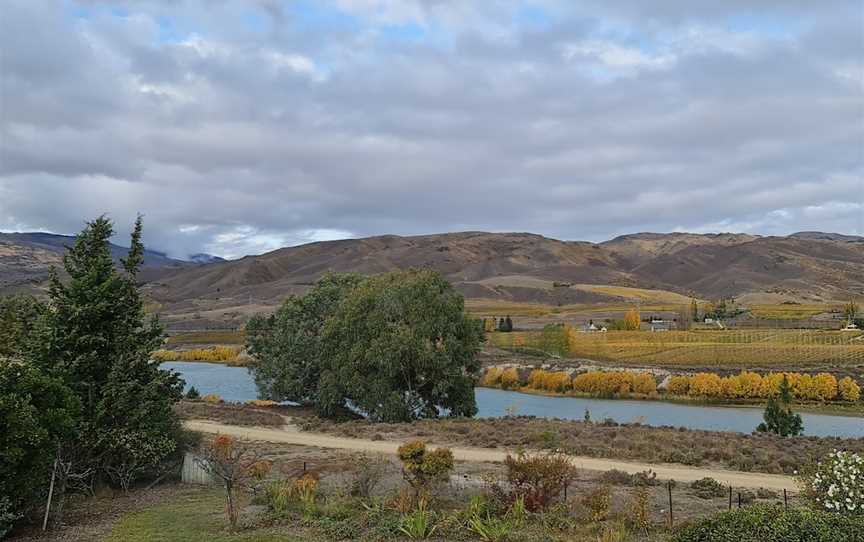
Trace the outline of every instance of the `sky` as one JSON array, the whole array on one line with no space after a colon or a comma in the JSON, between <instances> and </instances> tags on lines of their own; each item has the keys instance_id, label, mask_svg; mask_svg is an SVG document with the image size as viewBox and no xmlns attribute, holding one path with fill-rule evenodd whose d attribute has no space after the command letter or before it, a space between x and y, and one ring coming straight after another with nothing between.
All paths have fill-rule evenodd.
<instances>
[{"instance_id":1,"label":"sky","mask_svg":"<svg viewBox=\"0 0 864 542\"><path fill-rule=\"evenodd\" d=\"M599 241L639 231L745 232L777 236L808 229L864 235L864 4L858 0L726 0L719 2L680 0L483 0L3 0L0 6L0 231L77 232L87 220L105 214L114 219L119 235L127 235L137 213L144 214L146 244L176 257L202 252L233 258L312 241L384 234L407 235L469 230L533 232L560 239Z\"/></svg>"}]
</instances>

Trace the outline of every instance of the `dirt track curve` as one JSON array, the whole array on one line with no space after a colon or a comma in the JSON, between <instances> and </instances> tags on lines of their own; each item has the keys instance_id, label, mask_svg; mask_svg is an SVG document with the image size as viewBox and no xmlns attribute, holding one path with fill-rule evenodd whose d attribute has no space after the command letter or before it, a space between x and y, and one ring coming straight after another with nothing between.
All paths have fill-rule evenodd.
<instances>
[{"instance_id":1,"label":"dirt track curve","mask_svg":"<svg viewBox=\"0 0 864 542\"><path fill-rule=\"evenodd\" d=\"M614 469L635 473L652 469L660 479L670 479L688 483L708 476L732 487L798 491L794 479L788 476L692 467L673 464L656 464L573 456L572 461L579 468L595 471L603 471ZM296 426L288 425L278 429L272 428L227 425L211 421L191 420L183 423L188 429L201 432L226 434L250 440L379 453L394 454L401 443L389 441L376 441L332 436L324 434L300 431ZM451 447L456 460L471 462L501 462L510 451L495 449L460 447Z\"/></svg>"}]
</instances>

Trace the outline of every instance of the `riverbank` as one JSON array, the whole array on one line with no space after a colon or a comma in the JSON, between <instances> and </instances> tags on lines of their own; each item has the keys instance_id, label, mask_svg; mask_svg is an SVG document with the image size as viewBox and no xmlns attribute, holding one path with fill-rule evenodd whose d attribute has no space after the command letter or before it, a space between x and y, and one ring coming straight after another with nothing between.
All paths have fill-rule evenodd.
<instances>
[{"instance_id":1,"label":"riverbank","mask_svg":"<svg viewBox=\"0 0 864 542\"><path fill-rule=\"evenodd\" d=\"M693 406L765 408L765 401L758 401L742 399L738 400L717 400L684 396L672 396L665 394L638 394L634 393L623 395L617 394L607 397L600 397L587 393L571 391L565 392L554 392L525 387L506 389L478 384L477 388L491 389L536 396L612 400L650 401ZM800 412L831 415L859 417L864 418L864 403L859 402L853 403L824 403L796 402L794 406L795 410Z\"/></svg>"}]
</instances>

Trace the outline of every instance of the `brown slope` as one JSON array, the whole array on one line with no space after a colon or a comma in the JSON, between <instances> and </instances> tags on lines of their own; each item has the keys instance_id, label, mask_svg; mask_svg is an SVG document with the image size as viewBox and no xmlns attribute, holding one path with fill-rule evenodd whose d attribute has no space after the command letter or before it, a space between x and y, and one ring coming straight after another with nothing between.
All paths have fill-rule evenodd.
<instances>
[{"instance_id":1,"label":"brown slope","mask_svg":"<svg viewBox=\"0 0 864 542\"><path fill-rule=\"evenodd\" d=\"M623 283L631 281L628 275L618 270L619 262L607 252L593 244L565 242L525 233L495 234L476 232L457 233L408 237L382 236L362 239L322 242L282 249L260 256L168 273L153 281L152 289L154 296L166 301L212 296L245 295L260 297L293 291L311 284L326 272L355 272L364 274L419 267L436 269L456 285L465 284L465 293L493 297L506 297L508 289L469 285L480 280L497 276L524 275L571 282L602 283ZM515 295L523 300L526 296L523 291Z\"/></svg>"},{"instance_id":2,"label":"brown slope","mask_svg":"<svg viewBox=\"0 0 864 542\"><path fill-rule=\"evenodd\" d=\"M755 240L758 236L747 234L723 233L713 234L673 233L664 234L652 233L638 233L620 236L599 244L604 248L620 258L625 265L636 267L658 257L672 254L695 247L734 246L743 244Z\"/></svg>"},{"instance_id":3,"label":"brown slope","mask_svg":"<svg viewBox=\"0 0 864 542\"><path fill-rule=\"evenodd\" d=\"M659 256L630 270L642 280L676 285L680 288L691 290L702 296L712 298L755 292L783 290L797 293L806 299L821 300L842 299L864 294L864 244L840 241L810 240L787 237L766 237L735 245L692 246L672 253Z\"/></svg>"}]
</instances>

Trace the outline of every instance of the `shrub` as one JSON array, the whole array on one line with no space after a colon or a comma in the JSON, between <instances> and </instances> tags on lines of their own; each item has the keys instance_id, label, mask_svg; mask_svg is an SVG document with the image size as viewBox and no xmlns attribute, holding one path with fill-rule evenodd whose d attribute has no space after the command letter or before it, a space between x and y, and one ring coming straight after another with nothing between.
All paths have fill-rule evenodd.
<instances>
[{"instance_id":1,"label":"shrub","mask_svg":"<svg viewBox=\"0 0 864 542\"><path fill-rule=\"evenodd\" d=\"M515 368L508 368L502 372L500 379L500 387L503 389L514 389L519 387L520 383L518 370Z\"/></svg>"},{"instance_id":2,"label":"shrub","mask_svg":"<svg viewBox=\"0 0 864 542\"><path fill-rule=\"evenodd\" d=\"M254 492L259 484L270 470L271 464L261 459L259 455L249 443L238 440L228 435L217 435L209 444L205 445L201 451L201 458L196 460L201 467L222 482L226 495L226 512L232 527L236 527L239 517L238 499L240 490L250 490Z\"/></svg>"},{"instance_id":3,"label":"shrub","mask_svg":"<svg viewBox=\"0 0 864 542\"><path fill-rule=\"evenodd\" d=\"M631 492L629 505L630 513L629 521L633 528L640 531L647 532L651 525L650 500L650 493L646 486L636 486Z\"/></svg>"},{"instance_id":4,"label":"shrub","mask_svg":"<svg viewBox=\"0 0 864 542\"><path fill-rule=\"evenodd\" d=\"M397 453L403 464L403 477L413 488L416 496L429 492L435 483L447 479L453 468L453 455L451 450L447 448L439 448L428 452L424 441L411 441L399 447Z\"/></svg>"},{"instance_id":5,"label":"shrub","mask_svg":"<svg viewBox=\"0 0 864 542\"><path fill-rule=\"evenodd\" d=\"M385 457L381 456L370 456L366 454L359 454L354 460L353 478L351 484L351 494L366 499L370 498L375 488L380 482L387 470L389 463Z\"/></svg>"},{"instance_id":6,"label":"shrub","mask_svg":"<svg viewBox=\"0 0 864 542\"><path fill-rule=\"evenodd\" d=\"M402 516L400 524L399 531L411 539L424 539L428 538L434 533L437 528L433 523L433 516L428 510L426 500L421 498L418 502L416 510Z\"/></svg>"},{"instance_id":7,"label":"shrub","mask_svg":"<svg viewBox=\"0 0 864 542\"><path fill-rule=\"evenodd\" d=\"M511 492L506 497L510 504L521 498L527 510L534 512L547 509L552 502L560 495L566 485L570 484L575 477L575 470L569 458L563 454L555 453L529 455L524 452L515 457L509 455L505 458L506 478Z\"/></svg>"},{"instance_id":8,"label":"shrub","mask_svg":"<svg viewBox=\"0 0 864 542\"><path fill-rule=\"evenodd\" d=\"M492 367L488 368L481 379L481 385L485 387L500 387L501 377L503 369L499 367Z\"/></svg>"},{"instance_id":9,"label":"shrub","mask_svg":"<svg viewBox=\"0 0 864 542\"><path fill-rule=\"evenodd\" d=\"M514 527L507 518L498 518L487 513L484 517L478 514L473 515L468 521L468 529L479 537L482 542L500 542L507 539Z\"/></svg>"},{"instance_id":10,"label":"shrub","mask_svg":"<svg viewBox=\"0 0 864 542\"><path fill-rule=\"evenodd\" d=\"M194 400L198 400L201 398L200 393L195 386L191 386L189 390L187 392L185 396L186 399L194 401Z\"/></svg>"},{"instance_id":11,"label":"shrub","mask_svg":"<svg viewBox=\"0 0 864 542\"><path fill-rule=\"evenodd\" d=\"M611 492L608 486L604 485L594 489L582 497L581 504L588 510L590 522L599 522L604 521L608 517L611 504Z\"/></svg>"},{"instance_id":12,"label":"shrub","mask_svg":"<svg viewBox=\"0 0 864 542\"><path fill-rule=\"evenodd\" d=\"M860 396L860 386L851 378L847 376L841 379L838 383L839 394L844 401L854 402L859 400Z\"/></svg>"},{"instance_id":13,"label":"shrub","mask_svg":"<svg viewBox=\"0 0 864 542\"><path fill-rule=\"evenodd\" d=\"M726 495L728 489L722 484L713 478L707 477L695 481L690 484L693 494L704 499L709 499Z\"/></svg>"},{"instance_id":14,"label":"shrub","mask_svg":"<svg viewBox=\"0 0 864 542\"><path fill-rule=\"evenodd\" d=\"M207 403L211 404L215 404L222 403L223 401L219 395L215 394L208 394L201 397L201 400Z\"/></svg>"},{"instance_id":15,"label":"shrub","mask_svg":"<svg viewBox=\"0 0 864 542\"><path fill-rule=\"evenodd\" d=\"M804 492L818 508L832 512L848 514L864 515L864 456L846 451L834 451L828 455L816 465L815 469L803 476Z\"/></svg>"},{"instance_id":16,"label":"shrub","mask_svg":"<svg viewBox=\"0 0 864 542\"><path fill-rule=\"evenodd\" d=\"M683 527L672 537L671 542L860 542L864 537L864 517L852 517L805 509L794 509L785 510L779 506L755 505L750 507L734 510L696 521Z\"/></svg>"}]
</instances>

